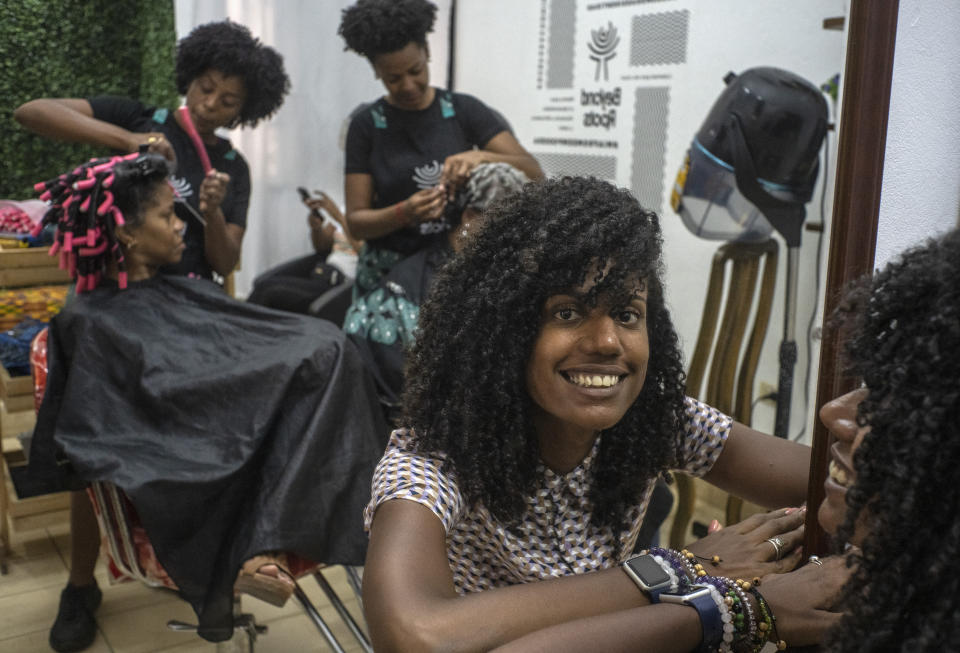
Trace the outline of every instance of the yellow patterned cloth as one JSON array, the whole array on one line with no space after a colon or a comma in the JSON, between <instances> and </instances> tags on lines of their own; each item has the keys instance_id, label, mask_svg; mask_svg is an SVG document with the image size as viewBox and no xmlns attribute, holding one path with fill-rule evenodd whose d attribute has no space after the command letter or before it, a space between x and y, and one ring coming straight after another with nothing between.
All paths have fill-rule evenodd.
<instances>
[{"instance_id":1,"label":"yellow patterned cloth","mask_svg":"<svg viewBox=\"0 0 960 653\"><path fill-rule=\"evenodd\" d=\"M68 285L49 285L12 289L0 291L0 331L5 331L11 329L24 319L28 317L44 321L48 321L61 310L64 304L69 287Z\"/></svg>"}]
</instances>

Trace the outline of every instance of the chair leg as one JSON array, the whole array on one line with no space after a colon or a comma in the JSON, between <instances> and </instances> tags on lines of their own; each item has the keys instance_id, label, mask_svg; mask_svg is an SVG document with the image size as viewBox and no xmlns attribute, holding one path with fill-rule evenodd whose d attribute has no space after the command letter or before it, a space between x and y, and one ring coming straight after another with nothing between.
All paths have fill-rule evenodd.
<instances>
[{"instance_id":1,"label":"chair leg","mask_svg":"<svg viewBox=\"0 0 960 653\"><path fill-rule=\"evenodd\" d=\"M216 647L217 653L254 653L256 639L259 634L267 633L268 627L256 623L254 615L242 611L240 595L235 595L233 601L233 635L229 640L217 642ZM171 619L167 624L168 629L181 632L196 632L198 629L197 625Z\"/></svg>"},{"instance_id":2,"label":"chair leg","mask_svg":"<svg viewBox=\"0 0 960 653\"><path fill-rule=\"evenodd\" d=\"M734 495L728 495L725 512L726 514L726 524L728 525L736 523L740 521L742 517L743 499Z\"/></svg>"},{"instance_id":3,"label":"chair leg","mask_svg":"<svg viewBox=\"0 0 960 653\"><path fill-rule=\"evenodd\" d=\"M346 565L344 568L347 575L347 579L353 590L356 598L362 609L362 580L357 568L351 565Z\"/></svg>"},{"instance_id":4,"label":"chair leg","mask_svg":"<svg viewBox=\"0 0 960 653\"><path fill-rule=\"evenodd\" d=\"M314 577L326 596L337 612L342 620L347 626L357 641L366 653L373 653L373 650L367 637L360 627L346 608L333 588L323 575L321 569L317 569L314 573ZM351 577L351 572L356 575L356 571L347 566L347 573L348 581L352 584L358 581ZM354 584L354 589L356 592L356 587Z\"/></svg>"},{"instance_id":5,"label":"chair leg","mask_svg":"<svg viewBox=\"0 0 960 653\"><path fill-rule=\"evenodd\" d=\"M330 648L336 653L345 653L345 651L339 643L331 630L315 607L300 586L296 584L294 592L294 596L300 603L304 611L321 633Z\"/></svg>"}]
</instances>

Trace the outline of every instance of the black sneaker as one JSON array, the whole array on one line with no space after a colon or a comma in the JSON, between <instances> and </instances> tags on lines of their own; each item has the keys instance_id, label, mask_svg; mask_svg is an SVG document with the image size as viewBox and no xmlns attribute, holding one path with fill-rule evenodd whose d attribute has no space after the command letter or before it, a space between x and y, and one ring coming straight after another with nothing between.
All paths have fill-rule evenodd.
<instances>
[{"instance_id":1,"label":"black sneaker","mask_svg":"<svg viewBox=\"0 0 960 653\"><path fill-rule=\"evenodd\" d=\"M49 645L58 653L68 653L82 650L90 646L95 639L97 628L94 614L102 599L102 594L95 580L92 584L80 587L76 587L68 583L61 594L58 614L49 634Z\"/></svg>"}]
</instances>

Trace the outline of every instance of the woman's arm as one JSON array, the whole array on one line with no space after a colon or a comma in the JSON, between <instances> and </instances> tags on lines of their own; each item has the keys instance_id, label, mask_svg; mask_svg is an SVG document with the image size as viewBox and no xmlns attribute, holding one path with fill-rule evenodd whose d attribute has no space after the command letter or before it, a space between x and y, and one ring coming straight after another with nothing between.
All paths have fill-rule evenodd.
<instances>
[{"instance_id":1,"label":"woman's arm","mask_svg":"<svg viewBox=\"0 0 960 653\"><path fill-rule=\"evenodd\" d=\"M239 259L245 228L239 225L227 222L221 207L230 179L229 174L211 170L204 179L201 185L199 195L199 209L206 222L204 233L204 254L212 269L225 278L235 269Z\"/></svg>"},{"instance_id":2,"label":"woman's arm","mask_svg":"<svg viewBox=\"0 0 960 653\"><path fill-rule=\"evenodd\" d=\"M535 652L564 653L602 651L655 651L665 653L694 650L702 640L700 619L693 608L687 606L658 604L573 621L541 630L514 641L495 650L502 653ZM840 557L824 558L821 565L809 565L800 570L787 574L766 576L759 587L776 619L775 639L800 647L820 643L826 631L836 625L842 615L832 607L842 586L850 577L852 571ZM754 596L747 595L753 614L760 615L759 606Z\"/></svg>"},{"instance_id":3,"label":"woman's arm","mask_svg":"<svg viewBox=\"0 0 960 653\"><path fill-rule=\"evenodd\" d=\"M526 151L509 131L504 130L492 137L481 149L462 152L447 157L444 163L443 176L444 184L449 187L456 188L465 182L473 168L482 163L492 163L501 162L509 164L525 173L530 180L537 180L543 178L544 174L535 158Z\"/></svg>"},{"instance_id":4,"label":"woman's arm","mask_svg":"<svg viewBox=\"0 0 960 653\"><path fill-rule=\"evenodd\" d=\"M694 608L673 604L658 604L573 621L544 629L523 637L495 650L499 653L568 653L602 651L606 653L632 653L638 651L655 651L659 653L682 653L694 651L702 639L700 619Z\"/></svg>"},{"instance_id":5,"label":"woman's arm","mask_svg":"<svg viewBox=\"0 0 960 653\"><path fill-rule=\"evenodd\" d=\"M149 144L151 151L156 151L169 160L174 161L175 157L172 147L161 132L138 133L129 131L119 126L93 117L93 111L89 102L84 99L69 99L43 98L29 101L14 110L14 118L28 130L46 138L70 142L80 142L128 152L136 151L140 144Z\"/></svg>"},{"instance_id":6,"label":"woman's arm","mask_svg":"<svg viewBox=\"0 0 960 653\"><path fill-rule=\"evenodd\" d=\"M810 459L810 447L759 432L735 421L726 443L712 468L703 478L712 484L728 492L768 508L802 505L806 498Z\"/></svg>"},{"instance_id":7,"label":"woman's arm","mask_svg":"<svg viewBox=\"0 0 960 653\"><path fill-rule=\"evenodd\" d=\"M442 217L446 199L443 186L418 191L402 202L379 209L372 208L374 190L372 175L360 173L350 173L345 175L346 221L353 237L360 239L370 239L386 235L402 228Z\"/></svg>"},{"instance_id":8,"label":"woman's arm","mask_svg":"<svg viewBox=\"0 0 960 653\"><path fill-rule=\"evenodd\" d=\"M646 597L618 567L598 572L500 588L459 596L454 588L452 573L447 560L445 532L440 520L427 508L415 502L399 499L379 505L372 524L363 582L364 609L374 646L379 651L472 651L487 650L543 628L573 620L648 605Z\"/></svg>"}]
</instances>

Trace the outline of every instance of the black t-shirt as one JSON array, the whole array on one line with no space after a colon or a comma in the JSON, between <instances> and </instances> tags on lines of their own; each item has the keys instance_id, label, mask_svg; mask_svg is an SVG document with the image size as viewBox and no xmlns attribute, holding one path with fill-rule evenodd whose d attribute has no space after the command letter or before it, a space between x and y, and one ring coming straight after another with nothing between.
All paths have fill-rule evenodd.
<instances>
[{"instance_id":1,"label":"black t-shirt","mask_svg":"<svg viewBox=\"0 0 960 653\"><path fill-rule=\"evenodd\" d=\"M191 140L174 119L174 112L164 108L147 107L138 101L120 97L104 96L88 99L95 118L137 133L162 132L171 145L177 157L177 166L172 180L177 193L176 214L188 226L184 238L186 247L180 264L164 267L163 272L183 275L191 274L212 279L212 269L206 259L204 247L204 227L182 203L188 203L199 213L199 189L204 178L203 166ZM245 228L250 190L250 179L248 166L241 154L233 148L229 140L218 137L214 145L205 145L211 164L216 170L230 174L230 181L221 208L227 222Z\"/></svg>"},{"instance_id":2,"label":"black t-shirt","mask_svg":"<svg viewBox=\"0 0 960 653\"><path fill-rule=\"evenodd\" d=\"M406 199L419 190L432 187L439 183L444 161L447 156L485 145L500 132L509 131L509 127L500 115L473 96L436 89L434 101L426 109L415 111L398 109L382 98L369 105L352 119L346 141L346 174L358 173L372 175L374 190L372 208L390 206ZM371 246L410 254L426 245L425 237L434 236L440 227L437 222L412 226L369 241Z\"/></svg>"}]
</instances>

